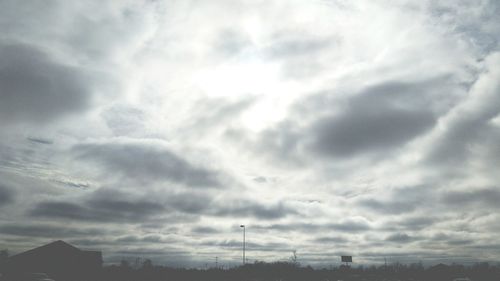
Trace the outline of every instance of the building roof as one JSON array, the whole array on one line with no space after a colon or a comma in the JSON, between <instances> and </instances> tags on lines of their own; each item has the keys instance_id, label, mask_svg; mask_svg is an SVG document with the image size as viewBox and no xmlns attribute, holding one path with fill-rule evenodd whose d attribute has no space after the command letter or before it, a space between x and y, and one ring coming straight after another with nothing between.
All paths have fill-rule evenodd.
<instances>
[{"instance_id":1,"label":"building roof","mask_svg":"<svg viewBox=\"0 0 500 281\"><path fill-rule=\"evenodd\" d=\"M50 254L55 252L59 253L80 254L85 251L81 250L72 245L69 244L61 240L57 240L48 244L29 250L10 257L10 260L15 260L21 258L39 254Z\"/></svg>"},{"instance_id":2,"label":"building roof","mask_svg":"<svg viewBox=\"0 0 500 281\"><path fill-rule=\"evenodd\" d=\"M84 251L63 241L59 240L48 244L26 251L10 257L7 262L7 273L13 276L20 273L39 272L46 273L57 280L65 280L69 279L74 280L92 280L87 277L98 271L102 266L102 253L95 251ZM78 277L77 279L73 277Z\"/></svg>"}]
</instances>

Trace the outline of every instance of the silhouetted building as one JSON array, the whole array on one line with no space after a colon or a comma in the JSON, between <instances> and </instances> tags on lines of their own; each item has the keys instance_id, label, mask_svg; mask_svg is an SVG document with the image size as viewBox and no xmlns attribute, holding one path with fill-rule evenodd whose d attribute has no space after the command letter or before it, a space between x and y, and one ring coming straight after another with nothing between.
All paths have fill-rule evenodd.
<instances>
[{"instance_id":1,"label":"silhouetted building","mask_svg":"<svg viewBox=\"0 0 500 281\"><path fill-rule=\"evenodd\" d=\"M63 241L59 240L43 246L12 256L7 260L6 273L13 276L25 273L41 272L46 273L57 281L58 280L72 281L73 280L86 280L93 279L100 271L102 267L102 253L98 251L87 251L81 250Z\"/></svg>"},{"instance_id":2,"label":"silhouetted building","mask_svg":"<svg viewBox=\"0 0 500 281\"><path fill-rule=\"evenodd\" d=\"M429 280L452 280L452 278L454 274L453 269L449 266L441 263L429 268L428 271L430 273L430 277Z\"/></svg>"}]
</instances>

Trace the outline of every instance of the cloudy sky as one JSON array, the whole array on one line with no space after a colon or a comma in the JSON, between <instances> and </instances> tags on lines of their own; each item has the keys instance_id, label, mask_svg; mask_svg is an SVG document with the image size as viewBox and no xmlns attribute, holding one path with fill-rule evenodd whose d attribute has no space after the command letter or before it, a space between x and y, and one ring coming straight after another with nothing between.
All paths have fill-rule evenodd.
<instances>
[{"instance_id":1,"label":"cloudy sky","mask_svg":"<svg viewBox=\"0 0 500 281\"><path fill-rule=\"evenodd\" d=\"M500 3L495 0L411 0L215 1L180 0L164 1L32 1L0 0L0 246L14 253L60 239L86 249L103 250L107 263L129 257L151 258L158 264L198 266L214 262L215 255L223 265L241 262L241 224L247 225L247 255L249 262L287 260L295 249L301 264L338 265L340 254L352 254L357 263L406 262L451 262L496 261L500 260L500 172Z\"/></svg>"}]
</instances>

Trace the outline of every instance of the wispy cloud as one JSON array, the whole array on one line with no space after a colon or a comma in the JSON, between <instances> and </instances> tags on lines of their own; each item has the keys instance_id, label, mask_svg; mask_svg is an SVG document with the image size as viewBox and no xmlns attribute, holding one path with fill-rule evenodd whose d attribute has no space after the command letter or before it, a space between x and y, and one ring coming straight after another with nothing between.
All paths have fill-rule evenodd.
<instances>
[{"instance_id":1,"label":"wispy cloud","mask_svg":"<svg viewBox=\"0 0 500 281\"><path fill-rule=\"evenodd\" d=\"M377 262L382 255L404 260L456 261L465 256L476 260L499 259L497 235L500 218L493 210L497 210L500 155L500 48L500 5L495 1L383 1L172 1L137 1L33 2L5 1L0 2L0 207L0 246L18 251L55 237L86 245L97 245L109 253L106 258L146 254L161 260L163 252L180 264L198 265L200 256L214 252L228 260L239 258L240 224L246 224L252 259L273 260L288 258L290 249L298 249L304 263L326 264L333 254L353 254L359 262ZM325 244L339 250L325 251Z\"/></svg>"}]
</instances>

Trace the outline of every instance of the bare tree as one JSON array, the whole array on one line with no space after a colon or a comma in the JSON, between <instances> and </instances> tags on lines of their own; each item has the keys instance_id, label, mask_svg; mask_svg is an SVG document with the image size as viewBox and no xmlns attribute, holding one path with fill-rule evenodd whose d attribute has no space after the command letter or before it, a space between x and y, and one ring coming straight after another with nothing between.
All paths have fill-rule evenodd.
<instances>
[{"instance_id":1,"label":"bare tree","mask_svg":"<svg viewBox=\"0 0 500 281\"><path fill-rule=\"evenodd\" d=\"M296 266L298 266L298 263L297 250L293 250L290 259L293 265L294 264Z\"/></svg>"}]
</instances>

